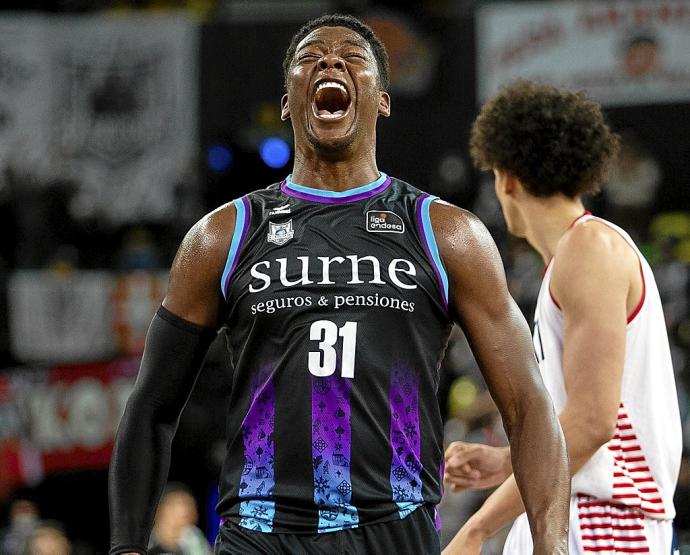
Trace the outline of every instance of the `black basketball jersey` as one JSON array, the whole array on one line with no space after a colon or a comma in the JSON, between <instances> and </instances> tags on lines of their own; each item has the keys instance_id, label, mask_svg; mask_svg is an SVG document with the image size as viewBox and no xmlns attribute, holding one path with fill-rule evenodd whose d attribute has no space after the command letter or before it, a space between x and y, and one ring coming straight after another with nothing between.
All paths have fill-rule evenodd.
<instances>
[{"instance_id":1,"label":"black basketball jersey","mask_svg":"<svg viewBox=\"0 0 690 555\"><path fill-rule=\"evenodd\" d=\"M222 473L218 510L222 517L257 531L284 533L329 532L404 517L425 504L433 507L441 500L442 425L437 398L438 374L451 326L447 308L448 283L429 220L429 206L435 198L383 173L375 182L343 192L324 191L295 184L289 179L236 200L236 225L220 287L227 301L226 315L235 370L227 426L227 454Z\"/></svg>"}]
</instances>

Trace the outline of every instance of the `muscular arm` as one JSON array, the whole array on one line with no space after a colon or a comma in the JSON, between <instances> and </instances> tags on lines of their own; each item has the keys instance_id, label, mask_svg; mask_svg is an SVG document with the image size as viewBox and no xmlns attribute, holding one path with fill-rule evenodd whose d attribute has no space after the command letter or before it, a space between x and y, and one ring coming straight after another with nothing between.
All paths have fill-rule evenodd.
<instances>
[{"instance_id":1,"label":"muscular arm","mask_svg":"<svg viewBox=\"0 0 690 555\"><path fill-rule=\"evenodd\" d=\"M569 486L568 465L563 436L550 399L541 381L527 324L508 292L501 261L494 243L485 227L471 214L447 204L436 202L431 206L431 218L442 258L448 273L450 285L450 305L465 333L491 393L501 413L511 447L512 463L519 489L525 504L535 542L535 553L567 553Z\"/></svg>"},{"instance_id":2,"label":"muscular arm","mask_svg":"<svg viewBox=\"0 0 690 555\"><path fill-rule=\"evenodd\" d=\"M566 441L570 462L570 472L573 476L614 433L619 401L625 353L626 331L626 315L637 302L642 289L637 258L632 250L619 238L595 223L577 226L562 241L556 254L550 290L562 308L564 329L563 362L564 378L568 399L559 417ZM478 512L468 521L466 533L477 532L482 538L491 535L525 510L512 475L489 498ZM635 286L630 287L631 278Z\"/></svg>"},{"instance_id":3,"label":"muscular arm","mask_svg":"<svg viewBox=\"0 0 690 555\"><path fill-rule=\"evenodd\" d=\"M641 290L639 262L633 250L614 232L594 222L577 226L563 239L557 253L557 259L552 276L551 291L561 307L563 315L563 370L567 396L567 401L560 415L560 419L567 441L572 474L578 471L591 457L599 447L612 438L615 429L620 399L625 356L628 303L637 303Z\"/></svg>"},{"instance_id":4,"label":"muscular arm","mask_svg":"<svg viewBox=\"0 0 690 555\"><path fill-rule=\"evenodd\" d=\"M168 474L171 443L182 411L191 393L207 350L218 327L222 304L220 281L234 224L234 208L230 205L213 212L194 226L186 236L177 254L171 270L168 294L150 326L139 373L119 427L110 468L109 483L109 496L111 527L111 554L130 553L145 553L156 507Z\"/></svg>"}]
</instances>

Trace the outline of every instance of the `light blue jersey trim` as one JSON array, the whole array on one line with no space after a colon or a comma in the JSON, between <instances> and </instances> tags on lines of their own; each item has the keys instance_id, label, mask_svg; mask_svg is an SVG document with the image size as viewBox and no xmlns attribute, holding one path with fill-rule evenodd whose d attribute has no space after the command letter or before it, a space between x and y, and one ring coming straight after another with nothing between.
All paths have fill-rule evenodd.
<instances>
[{"instance_id":1,"label":"light blue jersey trim","mask_svg":"<svg viewBox=\"0 0 690 555\"><path fill-rule=\"evenodd\" d=\"M400 519L404 519L424 504L423 502L403 501L405 502L396 502L397 506L398 506Z\"/></svg>"},{"instance_id":2,"label":"light blue jersey trim","mask_svg":"<svg viewBox=\"0 0 690 555\"><path fill-rule=\"evenodd\" d=\"M273 532L273 521L275 513L275 501L251 499L253 500L246 500L241 502L239 512L242 517L239 523L240 526L252 530L267 533Z\"/></svg>"},{"instance_id":3,"label":"light blue jersey trim","mask_svg":"<svg viewBox=\"0 0 690 555\"><path fill-rule=\"evenodd\" d=\"M378 179L368 184L352 189L340 192L312 188L294 183L291 178L291 173L286 179L286 185L288 188L298 192L325 198L335 198L337 199L346 198L361 194L366 193L382 185L388 177L385 173L381 172Z\"/></svg>"},{"instance_id":4,"label":"light blue jersey trim","mask_svg":"<svg viewBox=\"0 0 690 555\"><path fill-rule=\"evenodd\" d=\"M231 243L224 270L221 279L221 290L224 298L227 300L227 293L229 285L229 279L236 265L239 251L244 235L248 226L249 215L246 205L246 199L244 197L233 201L236 211L235 225Z\"/></svg>"},{"instance_id":5,"label":"light blue jersey trim","mask_svg":"<svg viewBox=\"0 0 690 555\"><path fill-rule=\"evenodd\" d=\"M441 260L436 240L430 218L430 206L433 201L439 198L431 195L423 199L420 207L423 232L424 237L435 268L436 273L440 283L443 300L446 307L448 306L448 276Z\"/></svg>"},{"instance_id":6,"label":"light blue jersey trim","mask_svg":"<svg viewBox=\"0 0 690 555\"><path fill-rule=\"evenodd\" d=\"M319 508L318 533L328 533L348 529L357 528L359 524L359 518L357 508L348 503L344 503L342 506L324 509Z\"/></svg>"}]
</instances>

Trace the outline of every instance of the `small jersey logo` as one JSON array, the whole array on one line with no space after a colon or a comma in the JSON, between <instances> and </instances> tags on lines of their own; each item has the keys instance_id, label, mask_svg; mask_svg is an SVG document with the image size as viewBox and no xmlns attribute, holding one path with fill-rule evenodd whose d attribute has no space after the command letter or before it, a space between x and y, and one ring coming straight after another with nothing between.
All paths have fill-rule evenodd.
<instances>
[{"instance_id":1,"label":"small jersey logo","mask_svg":"<svg viewBox=\"0 0 690 555\"><path fill-rule=\"evenodd\" d=\"M268 242L270 242L280 246L286 243L294 237L294 233L292 219L284 223L277 223L269 222L269 230L267 237Z\"/></svg>"},{"instance_id":2,"label":"small jersey logo","mask_svg":"<svg viewBox=\"0 0 690 555\"><path fill-rule=\"evenodd\" d=\"M269 216L280 215L289 214L291 211L291 206L288 204L284 204L284 205L271 209L268 214Z\"/></svg>"},{"instance_id":3,"label":"small jersey logo","mask_svg":"<svg viewBox=\"0 0 690 555\"><path fill-rule=\"evenodd\" d=\"M390 211L368 211L366 215L366 228L368 232L381 233L404 233L405 227L402 218L396 214Z\"/></svg>"}]
</instances>

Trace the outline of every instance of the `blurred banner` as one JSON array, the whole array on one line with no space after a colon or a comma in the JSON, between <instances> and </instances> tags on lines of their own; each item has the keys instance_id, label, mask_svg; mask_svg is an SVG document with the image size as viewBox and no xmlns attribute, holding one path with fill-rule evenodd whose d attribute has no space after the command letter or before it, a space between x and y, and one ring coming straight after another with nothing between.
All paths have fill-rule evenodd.
<instances>
[{"instance_id":1,"label":"blurred banner","mask_svg":"<svg viewBox=\"0 0 690 555\"><path fill-rule=\"evenodd\" d=\"M3 16L0 20L0 163L3 168L11 167L17 169L32 168L33 175L49 171L50 161L48 154L50 149L50 106L51 72L50 58L45 51L45 27L40 16Z\"/></svg>"},{"instance_id":2,"label":"blurred banner","mask_svg":"<svg viewBox=\"0 0 690 555\"><path fill-rule=\"evenodd\" d=\"M17 486L36 484L47 473L106 467L109 461L116 429L135 380L140 360L136 357L97 364L35 368L19 368L0 376L0 484L0 499Z\"/></svg>"},{"instance_id":3,"label":"blurred banner","mask_svg":"<svg viewBox=\"0 0 690 555\"><path fill-rule=\"evenodd\" d=\"M88 359L97 359L113 354L114 346L110 323L112 319L110 296L113 279L107 272L79 272L63 277L48 271L18 271L11 276L8 287L10 342L12 354L19 361L78 361Z\"/></svg>"},{"instance_id":4,"label":"blurred banner","mask_svg":"<svg viewBox=\"0 0 690 555\"><path fill-rule=\"evenodd\" d=\"M74 182L77 192L71 207L74 217L98 219L115 224L148 221L170 221L177 212L175 193L180 181L194 171L197 146L199 25L188 19L173 16L116 18L104 16L66 17L34 16L4 17L0 22L0 130L1 161L15 173L42 182L60 178Z\"/></svg>"},{"instance_id":5,"label":"blurred banner","mask_svg":"<svg viewBox=\"0 0 690 555\"><path fill-rule=\"evenodd\" d=\"M143 351L145 335L154 313L165 295L168 275L166 271L134 271L119 274L101 271L75 271L65 275L46 270L13 272L8 285L10 346L13 357L21 362L75 362L110 358L116 355L136 355Z\"/></svg>"},{"instance_id":6,"label":"blurred banner","mask_svg":"<svg viewBox=\"0 0 690 555\"><path fill-rule=\"evenodd\" d=\"M519 77L557 84L578 90L584 89L602 104L612 106L682 102L690 99L690 1L630 0L629 1L531 2L488 4L481 7L477 15L478 96L481 103L491 97L502 84Z\"/></svg>"},{"instance_id":7,"label":"blurred banner","mask_svg":"<svg viewBox=\"0 0 690 555\"><path fill-rule=\"evenodd\" d=\"M390 92L397 96L415 97L426 93L432 87L439 60L439 46L431 36L426 36L419 28L418 22L411 16L401 11L374 9L363 19L374 31L386 47L389 58L390 72Z\"/></svg>"}]
</instances>

